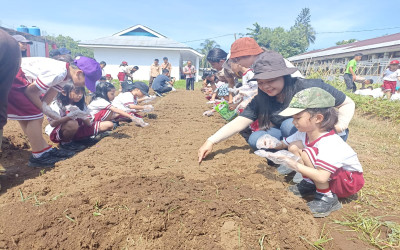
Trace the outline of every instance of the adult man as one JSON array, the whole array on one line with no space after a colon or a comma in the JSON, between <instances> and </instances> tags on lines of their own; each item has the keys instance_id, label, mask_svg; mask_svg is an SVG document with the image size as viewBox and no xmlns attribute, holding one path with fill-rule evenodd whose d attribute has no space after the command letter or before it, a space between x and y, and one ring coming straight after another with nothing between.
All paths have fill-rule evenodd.
<instances>
[{"instance_id":1,"label":"adult man","mask_svg":"<svg viewBox=\"0 0 400 250\"><path fill-rule=\"evenodd\" d=\"M363 55L362 53L357 53L352 60L349 61L346 68L344 76L343 75L344 79L348 91L355 92L357 88L354 82L355 82L357 77L355 73L358 60L359 61L360 61Z\"/></svg>"},{"instance_id":2,"label":"adult man","mask_svg":"<svg viewBox=\"0 0 400 250\"><path fill-rule=\"evenodd\" d=\"M194 90L194 79L196 71L195 67L193 66L191 61L187 61L187 65L183 68L183 72L186 76L186 90Z\"/></svg>"},{"instance_id":3,"label":"adult man","mask_svg":"<svg viewBox=\"0 0 400 250\"><path fill-rule=\"evenodd\" d=\"M167 69L163 69L162 74L156 77L154 81L153 80L152 88L158 96L162 97L162 93L170 92L172 89L172 87L168 86L169 84L172 86L174 82L173 80L169 80L171 79L167 76L169 72L168 71Z\"/></svg>"},{"instance_id":4,"label":"adult man","mask_svg":"<svg viewBox=\"0 0 400 250\"><path fill-rule=\"evenodd\" d=\"M8 95L13 81L19 69L21 60L21 47L15 39L9 35L4 31L0 29L0 158L1 156L1 150L3 135L3 128L7 121L7 113ZM0 173L5 171L0 160Z\"/></svg>"},{"instance_id":5,"label":"adult man","mask_svg":"<svg viewBox=\"0 0 400 250\"><path fill-rule=\"evenodd\" d=\"M159 65L159 60L157 59L155 59L153 64L150 67L150 73L149 88L151 88L153 81L159 74L160 76L161 69L161 65Z\"/></svg>"},{"instance_id":6,"label":"adult man","mask_svg":"<svg viewBox=\"0 0 400 250\"><path fill-rule=\"evenodd\" d=\"M172 66L169 62L167 57L164 57L163 60L163 64L161 66L162 70L165 69L167 69L169 73L168 74L167 76L170 77L171 72L172 68Z\"/></svg>"},{"instance_id":7,"label":"adult man","mask_svg":"<svg viewBox=\"0 0 400 250\"><path fill-rule=\"evenodd\" d=\"M26 57L27 55L26 51L27 49L27 45L29 44L33 44L33 42L29 40L27 40L24 36L20 35L13 35L12 37L18 42L22 57Z\"/></svg>"}]
</instances>

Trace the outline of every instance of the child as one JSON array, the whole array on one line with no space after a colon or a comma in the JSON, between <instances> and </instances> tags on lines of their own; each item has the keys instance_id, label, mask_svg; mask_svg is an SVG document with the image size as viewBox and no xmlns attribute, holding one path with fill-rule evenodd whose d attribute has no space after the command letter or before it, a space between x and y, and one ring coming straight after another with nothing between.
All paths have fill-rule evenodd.
<instances>
[{"instance_id":1,"label":"child","mask_svg":"<svg viewBox=\"0 0 400 250\"><path fill-rule=\"evenodd\" d=\"M257 81L252 81L254 74L252 70L252 69L244 67L240 65L235 63L231 63L231 68L234 73L242 78L242 86L238 88L233 89L233 92L237 93L233 98L233 104L230 105L231 110L236 108L241 113L244 109L258 92L258 86Z\"/></svg>"},{"instance_id":2,"label":"child","mask_svg":"<svg viewBox=\"0 0 400 250\"><path fill-rule=\"evenodd\" d=\"M315 195L314 200L307 203L314 217L323 217L327 216L332 212L341 208L341 204L337 198L346 197L354 194L360 190L364 184L363 173L362 167L354 150L335 133L334 127L338 119L338 114L335 108L335 100L333 96L326 91L320 88L312 87L303 90L295 94L288 107L279 114L282 116L293 116L293 123L299 131L286 138L273 149L283 149L288 148L290 152L300 157L300 163L284 156L280 156L281 160L288 166L294 170L302 174L304 179L300 183L289 188L295 195L303 197L310 195ZM261 143L268 144L267 141Z\"/></svg>"},{"instance_id":3,"label":"child","mask_svg":"<svg viewBox=\"0 0 400 250\"><path fill-rule=\"evenodd\" d=\"M400 62L398 60L394 60L390 62L390 64L383 74L383 81L384 81L382 86L386 95L387 99L390 99L392 94L394 94L396 90L396 86L397 80L400 80L400 73L399 64Z\"/></svg>"},{"instance_id":4,"label":"child","mask_svg":"<svg viewBox=\"0 0 400 250\"><path fill-rule=\"evenodd\" d=\"M150 88L143 82L137 82L133 83L129 81L125 81L121 83L122 88L122 92L112 101L112 105L132 115L142 118L141 116L136 113L139 111L149 112L154 109L152 105L138 105L138 102L144 100L144 96L149 96L148 92Z\"/></svg>"},{"instance_id":5,"label":"child","mask_svg":"<svg viewBox=\"0 0 400 250\"><path fill-rule=\"evenodd\" d=\"M30 57L22 59L21 66L13 83L9 96L7 113L9 119L17 120L28 139L31 145L32 151L32 155L29 160L28 166L35 167L53 167L56 162L72 156L74 152L63 150L58 150L48 145L42 134L43 113L47 114L48 109L43 111L42 102L48 104L53 100L57 93L63 91L63 86L72 80L73 84L77 87L82 87L86 85L89 89L93 89L95 83L101 76L101 69L98 62L91 58L81 56L70 62L64 62L48 58L36 57ZM57 120L57 117L51 117Z\"/></svg>"},{"instance_id":6,"label":"child","mask_svg":"<svg viewBox=\"0 0 400 250\"><path fill-rule=\"evenodd\" d=\"M230 98L228 87L228 84L225 82L219 81L219 78L216 77L216 75L212 75L206 78L211 85L214 84L215 84L215 88L211 97L210 102L214 102L216 98L219 99L223 99L229 102L230 103L232 103L232 97Z\"/></svg>"},{"instance_id":7,"label":"child","mask_svg":"<svg viewBox=\"0 0 400 250\"><path fill-rule=\"evenodd\" d=\"M78 152L87 147L79 143L80 140L86 139L92 136L96 136L98 133L110 130L113 128L113 123L109 121L102 121L90 122L90 115L88 112L85 102L85 87L76 87L72 84L68 83L63 87L63 91L59 93L55 101L51 103L50 107L60 119L54 120L48 117L49 125L46 126L45 131L50 137L51 141L57 143L61 143L59 147L68 150Z\"/></svg>"},{"instance_id":8,"label":"child","mask_svg":"<svg viewBox=\"0 0 400 250\"><path fill-rule=\"evenodd\" d=\"M120 71L117 76L119 81L125 81L127 68L128 67L128 63L126 61L122 61L122 62L119 67L119 71Z\"/></svg>"},{"instance_id":9,"label":"child","mask_svg":"<svg viewBox=\"0 0 400 250\"><path fill-rule=\"evenodd\" d=\"M128 118L133 121L138 125L142 127L148 126L148 123L146 123L140 118L134 116L122 110L115 107L111 104L115 97L115 87L111 83L106 82L97 84L95 93L92 100L88 106L88 108L92 117L92 121L112 121L119 116Z\"/></svg>"}]
</instances>

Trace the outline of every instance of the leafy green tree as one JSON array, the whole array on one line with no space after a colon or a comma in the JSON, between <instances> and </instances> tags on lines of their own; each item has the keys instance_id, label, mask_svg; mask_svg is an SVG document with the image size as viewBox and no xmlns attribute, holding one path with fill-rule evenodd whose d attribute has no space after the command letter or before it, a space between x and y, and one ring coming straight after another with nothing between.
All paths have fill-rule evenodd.
<instances>
[{"instance_id":1,"label":"leafy green tree","mask_svg":"<svg viewBox=\"0 0 400 250\"><path fill-rule=\"evenodd\" d=\"M356 42L358 41L355 39L350 39L348 40L344 40L336 42L336 45L342 45L351 43Z\"/></svg>"},{"instance_id":2,"label":"leafy green tree","mask_svg":"<svg viewBox=\"0 0 400 250\"><path fill-rule=\"evenodd\" d=\"M265 27L261 27L257 22L253 24L253 28L247 28L248 32L246 35L253 37L260 45L264 47L281 53L284 57L288 57L303 53L306 51L309 46L309 44L315 42L315 32L310 23L310 12L308 8L304 8L295 20L295 23L288 31L281 27L273 28Z\"/></svg>"},{"instance_id":3,"label":"leafy green tree","mask_svg":"<svg viewBox=\"0 0 400 250\"><path fill-rule=\"evenodd\" d=\"M78 54L81 54L88 57L94 57L94 53L92 49L85 48L77 46L80 41L76 41L72 38L68 36L66 36L58 35L57 37L51 36L46 36L46 38L55 42L58 48L64 47L70 50L71 50L72 57Z\"/></svg>"},{"instance_id":4,"label":"leafy green tree","mask_svg":"<svg viewBox=\"0 0 400 250\"><path fill-rule=\"evenodd\" d=\"M207 39L202 43L199 45L202 47L196 50L205 56L201 59L199 67L202 68L210 68L211 66L208 62L206 58L210 50L216 48L220 48L220 45L217 44L216 41Z\"/></svg>"}]
</instances>

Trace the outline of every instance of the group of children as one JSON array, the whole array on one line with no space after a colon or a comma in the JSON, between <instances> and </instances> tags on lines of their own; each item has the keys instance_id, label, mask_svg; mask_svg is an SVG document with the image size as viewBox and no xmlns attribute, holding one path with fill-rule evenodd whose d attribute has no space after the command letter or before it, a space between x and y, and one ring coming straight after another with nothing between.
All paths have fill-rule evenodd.
<instances>
[{"instance_id":1,"label":"group of children","mask_svg":"<svg viewBox=\"0 0 400 250\"><path fill-rule=\"evenodd\" d=\"M20 69L12 84L8 100L8 119L17 120L28 139L32 149L32 154L27 165L31 167L53 167L56 162L63 160L94 144L122 121L128 122L133 121L137 126L144 127L149 125L138 112L150 112L154 110L153 105L141 105L154 99L156 97L149 97L149 87L143 82L137 82L125 81L121 82L122 91L117 95L114 85L107 81L97 82L103 74L100 65L95 59L79 56L74 59L67 57L57 60L49 58L35 57L22 58ZM43 114L47 116L49 123L44 130L53 143L59 143L59 148L55 148L48 144L42 134ZM92 91L92 96L90 102L86 103L86 87Z\"/></svg>"},{"instance_id":2,"label":"group of children","mask_svg":"<svg viewBox=\"0 0 400 250\"><path fill-rule=\"evenodd\" d=\"M293 117L293 123L298 131L288 137L284 137L281 141L268 134L259 138L256 143L258 149L255 153L287 168L300 174L300 178L296 184L289 187L289 191L298 196L303 197L314 196L313 200L307 203L314 217L324 217L342 207L338 199L348 197L357 193L364 186L363 169L354 150L336 132L336 125L338 121L338 114L334 97L322 88L318 87L310 87L298 92L293 97L288 107L278 114L283 117ZM208 61L217 72L207 72L203 78L203 92L210 101L227 102L235 112L240 113L255 96L261 91L253 76L252 68L257 62L248 62L253 54L246 55L242 53L238 58L230 59L219 50L217 54L214 49L207 57ZM235 126L227 124L207 140L199 150L199 162L212 151L212 146L223 138L227 138L233 133L229 130L238 130ZM229 92L222 91L217 84L221 81L229 86ZM250 125L250 133L259 130L257 120ZM206 111L203 115L210 115L219 108L217 104L211 111ZM232 81L232 77L238 79L242 78L242 86L235 84L236 81ZM239 43L242 38L235 41L231 48L231 53L233 53L235 43ZM247 139L249 134L243 132L239 133ZM248 68L242 66L243 64L252 65ZM230 61L242 62L244 63L234 63ZM228 76L231 80L225 80ZM234 101L239 99L239 103Z\"/></svg>"}]
</instances>

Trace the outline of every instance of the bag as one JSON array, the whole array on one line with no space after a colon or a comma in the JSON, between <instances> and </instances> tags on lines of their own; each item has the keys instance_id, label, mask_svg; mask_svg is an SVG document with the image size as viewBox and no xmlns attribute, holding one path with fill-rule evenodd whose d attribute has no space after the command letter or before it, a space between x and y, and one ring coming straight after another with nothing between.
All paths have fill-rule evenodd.
<instances>
[{"instance_id":1,"label":"bag","mask_svg":"<svg viewBox=\"0 0 400 250\"><path fill-rule=\"evenodd\" d=\"M214 108L225 120L230 121L232 120L238 115L236 111L234 110L230 110L229 108L229 104L225 101L223 101L214 107Z\"/></svg>"},{"instance_id":2,"label":"bag","mask_svg":"<svg viewBox=\"0 0 400 250\"><path fill-rule=\"evenodd\" d=\"M353 172L347 171L341 168L331 175L331 179L329 183L331 191L336 194L339 198L345 198L350 196L356 193L363 187L365 182L363 177L363 173L361 172Z\"/></svg>"}]
</instances>

